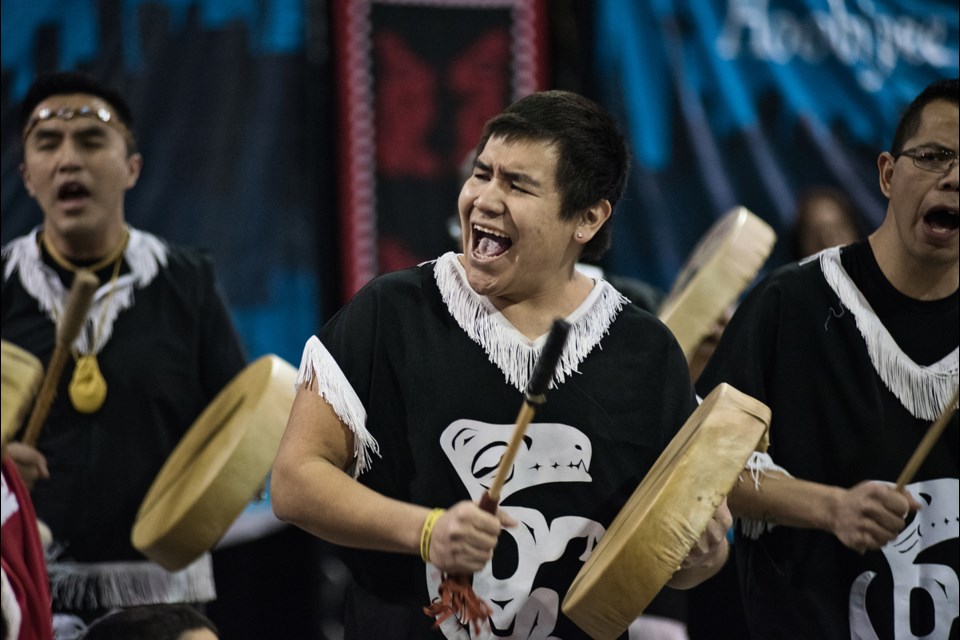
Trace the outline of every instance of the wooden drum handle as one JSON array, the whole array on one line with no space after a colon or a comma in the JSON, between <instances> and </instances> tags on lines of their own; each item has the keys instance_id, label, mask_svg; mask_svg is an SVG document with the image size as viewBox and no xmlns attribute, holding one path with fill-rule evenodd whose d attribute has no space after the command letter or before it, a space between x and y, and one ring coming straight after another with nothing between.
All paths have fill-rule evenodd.
<instances>
[{"instance_id":1,"label":"wooden drum handle","mask_svg":"<svg viewBox=\"0 0 960 640\"><path fill-rule=\"evenodd\" d=\"M935 422L930 426L900 475L896 483L896 488L901 491L912 479L937 441L956 411L958 400L958 390L955 391L951 399Z\"/></svg>"},{"instance_id":2,"label":"wooden drum handle","mask_svg":"<svg viewBox=\"0 0 960 640\"><path fill-rule=\"evenodd\" d=\"M56 394L58 384L72 344L80 332L91 304L93 296L99 285L99 281L91 271L81 269L76 272L56 334L55 346L48 365L23 437L23 443L35 448L44 423Z\"/></svg>"},{"instance_id":3,"label":"wooden drum handle","mask_svg":"<svg viewBox=\"0 0 960 640\"><path fill-rule=\"evenodd\" d=\"M501 459L494 479L490 487L481 498L480 507L495 515L500 497L500 492L518 451L527 427L533 418L537 407L545 402L545 395L558 364L571 327L569 323L562 319L555 319L524 393L524 401L519 412L508 447Z\"/></svg>"}]
</instances>

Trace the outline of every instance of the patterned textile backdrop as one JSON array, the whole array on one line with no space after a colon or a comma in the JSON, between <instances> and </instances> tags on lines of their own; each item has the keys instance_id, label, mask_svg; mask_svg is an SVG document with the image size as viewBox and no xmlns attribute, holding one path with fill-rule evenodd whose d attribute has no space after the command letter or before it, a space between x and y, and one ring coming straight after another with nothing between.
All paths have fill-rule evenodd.
<instances>
[{"instance_id":1,"label":"patterned textile backdrop","mask_svg":"<svg viewBox=\"0 0 960 640\"><path fill-rule=\"evenodd\" d=\"M484 122L519 97L546 87L544 6L542 0L340 0L334 3L333 38L337 53L341 235L343 293L348 298L376 274L416 264L458 247L448 226L455 213L462 166L477 142Z\"/></svg>"}]
</instances>

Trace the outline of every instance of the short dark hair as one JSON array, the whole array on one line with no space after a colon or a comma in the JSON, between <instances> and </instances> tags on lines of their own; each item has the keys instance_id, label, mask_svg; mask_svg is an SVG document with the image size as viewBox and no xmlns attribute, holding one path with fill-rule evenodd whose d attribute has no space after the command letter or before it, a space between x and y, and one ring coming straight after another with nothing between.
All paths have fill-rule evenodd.
<instances>
[{"instance_id":1,"label":"short dark hair","mask_svg":"<svg viewBox=\"0 0 960 640\"><path fill-rule=\"evenodd\" d=\"M941 100L953 103L955 105L960 104L960 84L956 78L935 81L926 87L910 104L902 114L895 132L890 150L891 155L899 156L906 141L915 135L920 126L922 111L927 105L935 101Z\"/></svg>"},{"instance_id":2,"label":"short dark hair","mask_svg":"<svg viewBox=\"0 0 960 640\"><path fill-rule=\"evenodd\" d=\"M184 632L206 628L219 635L217 628L212 621L195 608L187 604L157 604L131 607L113 612L94 621L81 637L81 640L128 640L132 638L143 640L178 640Z\"/></svg>"},{"instance_id":3,"label":"short dark hair","mask_svg":"<svg viewBox=\"0 0 960 640\"><path fill-rule=\"evenodd\" d=\"M102 99L110 105L119 119L132 135L128 143L128 150L131 154L136 151L136 139L133 116L129 105L119 91L103 84L86 74L75 71L48 72L37 77L28 90L21 104L19 116L19 129L23 131L37 105L51 96L75 94L81 93L93 95Z\"/></svg>"},{"instance_id":4,"label":"short dark hair","mask_svg":"<svg viewBox=\"0 0 960 640\"><path fill-rule=\"evenodd\" d=\"M630 157L623 135L612 117L598 104L578 94L568 91L552 90L532 94L517 101L486 123L476 154L480 154L491 137L503 138L508 141L527 141L546 142L556 147L558 159L555 179L561 194L561 218L569 220L605 198L614 209L624 192L630 167ZM608 220L584 248L580 258L596 260L610 247L612 228Z\"/></svg>"}]
</instances>

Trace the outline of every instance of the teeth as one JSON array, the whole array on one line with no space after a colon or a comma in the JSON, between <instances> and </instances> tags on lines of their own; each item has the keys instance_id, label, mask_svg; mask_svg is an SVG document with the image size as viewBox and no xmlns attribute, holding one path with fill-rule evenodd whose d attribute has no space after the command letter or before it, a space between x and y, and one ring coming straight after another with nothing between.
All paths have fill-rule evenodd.
<instances>
[{"instance_id":1,"label":"teeth","mask_svg":"<svg viewBox=\"0 0 960 640\"><path fill-rule=\"evenodd\" d=\"M509 239L509 236L499 231L476 224L471 225L475 230L491 235L498 237Z\"/></svg>"}]
</instances>

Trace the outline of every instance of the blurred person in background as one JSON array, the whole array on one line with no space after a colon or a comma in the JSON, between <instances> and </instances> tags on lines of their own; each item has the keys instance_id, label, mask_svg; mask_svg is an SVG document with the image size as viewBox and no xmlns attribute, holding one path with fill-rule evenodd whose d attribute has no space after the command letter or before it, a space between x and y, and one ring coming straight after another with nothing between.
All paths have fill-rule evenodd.
<instances>
[{"instance_id":1,"label":"blurred person in background","mask_svg":"<svg viewBox=\"0 0 960 640\"><path fill-rule=\"evenodd\" d=\"M863 229L853 205L849 198L838 189L832 187L820 186L810 188L802 192L797 200L796 217L791 235L792 259L799 260L831 247L850 244L863 236Z\"/></svg>"}]
</instances>

